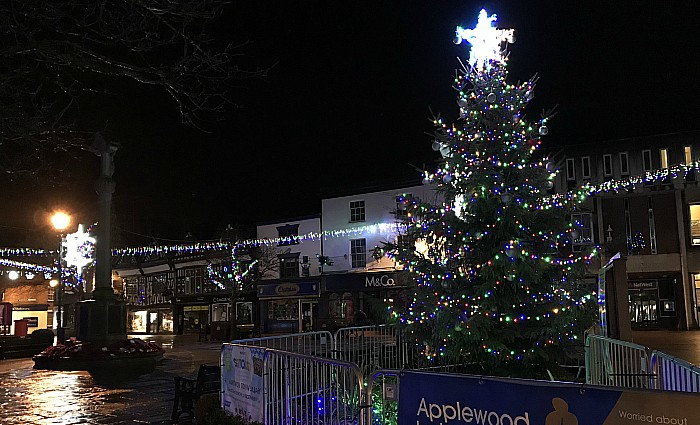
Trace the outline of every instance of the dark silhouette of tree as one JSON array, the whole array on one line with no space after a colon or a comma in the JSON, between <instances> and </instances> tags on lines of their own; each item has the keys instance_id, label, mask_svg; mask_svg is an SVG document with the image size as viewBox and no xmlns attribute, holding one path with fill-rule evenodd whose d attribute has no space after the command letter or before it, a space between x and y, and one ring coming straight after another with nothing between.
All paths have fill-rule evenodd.
<instances>
[{"instance_id":1,"label":"dark silhouette of tree","mask_svg":"<svg viewBox=\"0 0 700 425\"><path fill-rule=\"evenodd\" d=\"M55 159L66 153L88 148L95 131L105 131L110 118L106 112L94 109L94 97L123 95L124 87L156 88L167 95L178 109L182 122L203 130L203 124L216 119L234 104L231 91L242 79L265 76L267 68L243 69L238 66L241 45L223 39L230 34L214 26L223 13L227 2L220 0L121 0L60 0L56 1L28 0L0 1L0 170L15 176L57 172Z\"/></svg>"}]
</instances>

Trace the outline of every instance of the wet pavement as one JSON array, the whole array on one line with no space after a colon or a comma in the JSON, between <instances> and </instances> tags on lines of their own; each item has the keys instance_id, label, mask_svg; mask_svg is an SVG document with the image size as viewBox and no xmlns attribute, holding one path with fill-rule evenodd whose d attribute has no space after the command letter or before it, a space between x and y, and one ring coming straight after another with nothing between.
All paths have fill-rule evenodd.
<instances>
[{"instance_id":1,"label":"wet pavement","mask_svg":"<svg viewBox=\"0 0 700 425\"><path fill-rule=\"evenodd\" d=\"M107 380L97 379L86 372L67 372L34 370L32 359L0 360L0 425L95 424L169 424L174 394L174 376L195 377L200 364L218 364L221 342L197 342L197 336L137 336L145 340L152 340L163 346L165 352L163 361L152 372L137 376L129 376L129 371L125 370ZM675 356L700 366L700 331L634 331L634 342Z\"/></svg>"},{"instance_id":2,"label":"wet pavement","mask_svg":"<svg viewBox=\"0 0 700 425\"><path fill-rule=\"evenodd\" d=\"M174 376L195 377L200 364L218 364L221 343L198 342L196 336L137 336L145 340L152 340L162 345L165 351L163 360L153 372L131 377L128 370L122 370L112 376L95 378L87 372L73 372L34 370L32 359L0 360L0 425L93 424L169 424L174 395Z\"/></svg>"}]
</instances>

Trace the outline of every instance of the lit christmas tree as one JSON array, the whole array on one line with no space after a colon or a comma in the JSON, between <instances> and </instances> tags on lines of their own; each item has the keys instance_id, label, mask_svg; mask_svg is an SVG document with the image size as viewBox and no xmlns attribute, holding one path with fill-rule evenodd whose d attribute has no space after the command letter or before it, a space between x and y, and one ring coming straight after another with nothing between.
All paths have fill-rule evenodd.
<instances>
[{"instance_id":1,"label":"lit christmas tree","mask_svg":"<svg viewBox=\"0 0 700 425\"><path fill-rule=\"evenodd\" d=\"M570 244L580 230L571 220L571 209L578 197L552 197L548 194L557 166L538 157L541 136L548 134L547 121L552 115L547 113L535 124L528 123L523 116L524 107L533 97L535 78L514 86L507 82L506 59L502 44L513 41L513 30L498 30L493 26L496 18L482 10L475 29L457 28L456 44L466 40L472 45L469 63L455 79L460 116L459 125L447 125L438 117L433 148L444 157L435 173L425 173L425 183L435 183L444 197L444 205L435 206L407 197L408 218L405 243L386 245L385 250L415 276L416 288L413 299L407 309L392 313L406 327L407 335L415 340L423 357L437 364L476 362L487 374L511 376L546 377L546 371L555 369L566 346L582 344L582 332L591 325L595 302L591 300L591 288L584 289L577 278L592 254L574 254Z\"/></svg>"}]
</instances>

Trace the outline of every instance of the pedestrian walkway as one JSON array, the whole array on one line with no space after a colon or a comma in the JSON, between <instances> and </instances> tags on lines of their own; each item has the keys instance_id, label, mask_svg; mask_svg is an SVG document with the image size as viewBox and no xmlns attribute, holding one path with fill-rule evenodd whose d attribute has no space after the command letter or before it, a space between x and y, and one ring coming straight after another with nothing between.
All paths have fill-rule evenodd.
<instances>
[{"instance_id":1,"label":"pedestrian walkway","mask_svg":"<svg viewBox=\"0 0 700 425\"><path fill-rule=\"evenodd\" d=\"M696 330L692 331L647 330L642 331L633 331L632 335L634 343L654 349L679 358L700 367L700 331Z\"/></svg>"},{"instance_id":2,"label":"pedestrian walkway","mask_svg":"<svg viewBox=\"0 0 700 425\"><path fill-rule=\"evenodd\" d=\"M196 335L173 336L139 337L143 339L153 340L163 346L165 352L163 361L150 373L138 376L128 376L128 371L122 371L116 376L112 376L107 379L96 379L85 371L70 372L34 370L32 359L0 360L0 424L6 425L91 424L169 424L174 394L174 376L194 377L200 364L218 364L221 342L198 342Z\"/></svg>"}]
</instances>

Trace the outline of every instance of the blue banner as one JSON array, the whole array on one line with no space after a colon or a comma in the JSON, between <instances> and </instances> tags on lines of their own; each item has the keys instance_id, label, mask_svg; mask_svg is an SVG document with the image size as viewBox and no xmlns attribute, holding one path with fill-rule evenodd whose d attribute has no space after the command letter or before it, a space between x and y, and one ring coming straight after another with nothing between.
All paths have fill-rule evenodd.
<instances>
[{"instance_id":1,"label":"blue banner","mask_svg":"<svg viewBox=\"0 0 700 425\"><path fill-rule=\"evenodd\" d=\"M511 379L502 379L418 372L406 372L400 376L398 425L454 425L458 424L483 425L634 425L648 424L679 425L700 424L700 395L679 393L644 391L625 391L573 384Z\"/></svg>"}]
</instances>

